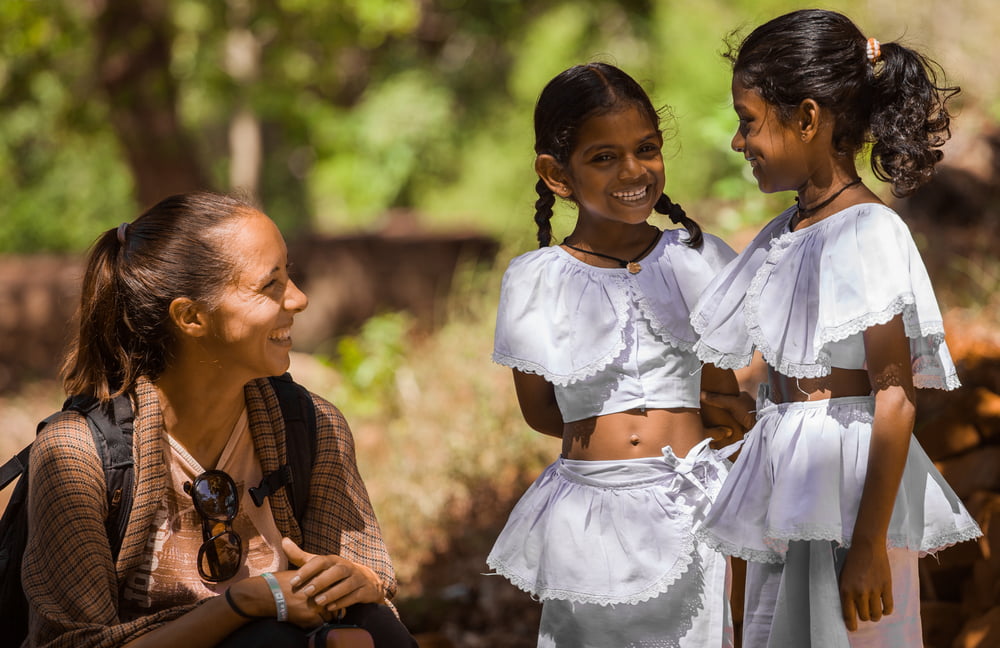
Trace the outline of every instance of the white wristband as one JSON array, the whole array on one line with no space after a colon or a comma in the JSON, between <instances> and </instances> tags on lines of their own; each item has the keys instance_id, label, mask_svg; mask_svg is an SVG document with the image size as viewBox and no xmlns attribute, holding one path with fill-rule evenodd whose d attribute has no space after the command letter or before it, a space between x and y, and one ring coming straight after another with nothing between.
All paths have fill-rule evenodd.
<instances>
[{"instance_id":1,"label":"white wristband","mask_svg":"<svg viewBox=\"0 0 1000 648\"><path fill-rule=\"evenodd\" d=\"M277 579L273 574L269 572L261 573L261 577L267 582L276 606L276 619L280 622L288 621L288 607L283 592Z\"/></svg>"}]
</instances>

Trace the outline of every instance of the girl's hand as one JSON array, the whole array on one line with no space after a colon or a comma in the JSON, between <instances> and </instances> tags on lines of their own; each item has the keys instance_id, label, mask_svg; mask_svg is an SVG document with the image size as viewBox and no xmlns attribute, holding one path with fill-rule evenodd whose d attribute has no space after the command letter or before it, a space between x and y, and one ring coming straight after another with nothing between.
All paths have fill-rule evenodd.
<instances>
[{"instance_id":1,"label":"girl's hand","mask_svg":"<svg viewBox=\"0 0 1000 648\"><path fill-rule=\"evenodd\" d=\"M288 538L283 538L282 546L290 562L299 567L290 580L294 592L307 598L312 604L328 613L336 612L356 603L383 603L385 596L384 586L376 573L366 566L352 562L336 555L316 555L304 551Z\"/></svg>"},{"instance_id":2,"label":"girl's hand","mask_svg":"<svg viewBox=\"0 0 1000 648\"><path fill-rule=\"evenodd\" d=\"M713 427L722 427L729 428L730 432L734 433L735 439L741 438L756 423L755 414L756 404L755 399L746 392L741 391L737 394L727 394L703 390L700 398L702 407L705 413L703 418L709 419Z\"/></svg>"},{"instance_id":3,"label":"girl's hand","mask_svg":"<svg viewBox=\"0 0 1000 648\"><path fill-rule=\"evenodd\" d=\"M880 545L861 542L850 546L840 576L840 594L844 621L848 631L856 631L858 627L858 620L876 622L893 611L892 586L891 574L888 557L884 541Z\"/></svg>"}]
</instances>

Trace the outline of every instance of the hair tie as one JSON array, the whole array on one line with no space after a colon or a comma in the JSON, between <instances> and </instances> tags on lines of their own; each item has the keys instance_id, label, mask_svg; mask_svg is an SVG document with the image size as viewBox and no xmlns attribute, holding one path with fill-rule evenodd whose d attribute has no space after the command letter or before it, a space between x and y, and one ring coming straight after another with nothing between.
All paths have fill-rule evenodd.
<instances>
[{"instance_id":1,"label":"hair tie","mask_svg":"<svg viewBox=\"0 0 1000 648\"><path fill-rule=\"evenodd\" d=\"M126 232L129 224L126 222L122 222L117 229L117 238L120 244L124 245L126 241Z\"/></svg>"},{"instance_id":2,"label":"hair tie","mask_svg":"<svg viewBox=\"0 0 1000 648\"><path fill-rule=\"evenodd\" d=\"M868 38L866 45L866 53L869 63L873 65L879 61L881 56L880 42L874 38Z\"/></svg>"}]
</instances>

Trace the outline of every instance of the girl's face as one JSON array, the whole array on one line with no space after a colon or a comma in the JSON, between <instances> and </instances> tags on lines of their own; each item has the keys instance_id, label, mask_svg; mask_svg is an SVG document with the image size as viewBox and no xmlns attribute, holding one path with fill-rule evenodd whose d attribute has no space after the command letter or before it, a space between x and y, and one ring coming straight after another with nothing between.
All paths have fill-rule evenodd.
<instances>
[{"instance_id":1,"label":"girl's face","mask_svg":"<svg viewBox=\"0 0 1000 648\"><path fill-rule=\"evenodd\" d=\"M807 144L803 141L794 119L787 123L781 120L776 108L765 101L756 90L748 89L734 79L732 85L733 105L739 119L739 125L731 143L732 148L743 155L750 164L760 190L765 193L789 190L797 190L805 184L809 177L810 166L807 152Z\"/></svg>"},{"instance_id":2,"label":"girl's face","mask_svg":"<svg viewBox=\"0 0 1000 648\"><path fill-rule=\"evenodd\" d=\"M662 135L644 112L634 106L610 113L593 116L583 123L578 133L577 143L568 163L566 183L573 199L578 204L580 217L607 220L630 224L641 224L647 220L664 189L665 177L661 151Z\"/></svg>"},{"instance_id":3,"label":"girl's face","mask_svg":"<svg viewBox=\"0 0 1000 648\"><path fill-rule=\"evenodd\" d=\"M223 291L218 306L210 315L210 332L203 342L214 364L222 369L246 374L247 379L282 374L289 367L289 352L292 344L291 331L294 315L307 307L308 299L289 277L286 246L278 229L268 217L258 212L236 220L230 232L224 234L224 252L237 263L235 278Z\"/></svg>"}]
</instances>

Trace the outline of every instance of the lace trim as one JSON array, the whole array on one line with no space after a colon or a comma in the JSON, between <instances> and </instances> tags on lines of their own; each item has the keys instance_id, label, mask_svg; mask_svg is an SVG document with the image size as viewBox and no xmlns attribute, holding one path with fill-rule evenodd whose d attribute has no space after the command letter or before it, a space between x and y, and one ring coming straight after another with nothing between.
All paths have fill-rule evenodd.
<instances>
[{"instance_id":1,"label":"lace trim","mask_svg":"<svg viewBox=\"0 0 1000 648\"><path fill-rule=\"evenodd\" d=\"M883 310L865 315L835 327L826 327L821 330L819 354L813 362L799 363L777 358L777 353L769 344L762 330L759 315L762 290L770 275L770 268L778 264L789 248L779 238L770 251L765 261L755 273L748 287L744 304L744 314L749 337L765 359L778 373L795 378L817 378L829 375L831 371L831 359L824 346L843 340L875 326L887 323L897 315L903 314L906 334L909 339L927 339L935 353L944 340L944 326L938 322L929 322L921 325L915 311L915 296L912 292L899 295ZM957 376L952 374L942 383L929 379L915 378L915 383L936 387L940 384L949 390L959 386ZM700 352L699 358L705 359ZM699 317L699 324L704 327Z\"/></svg>"},{"instance_id":2,"label":"lace trim","mask_svg":"<svg viewBox=\"0 0 1000 648\"><path fill-rule=\"evenodd\" d=\"M704 528L698 528L694 531L694 535L697 540L718 552L748 561L760 563L770 563L775 564L784 562L783 556L770 551L753 549L725 541L712 534Z\"/></svg>"},{"instance_id":3,"label":"lace trim","mask_svg":"<svg viewBox=\"0 0 1000 648\"><path fill-rule=\"evenodd\" d=\"M551 371L537 362L514 356L494 350L492 360L496 363L526 373L538 374L554 385L564 387L570 384L588 379L605 369L627 347L624 333L628 318L628 311L627 288L621 285L621 281L616 281L619 290L616 295L612 295L612 301L615 306L615 314L618 320L616 341L609 350L586 365L568 374L559 374Z\"/></svg>"},{"instance_id":4,"label":"lace trim","mask_svg":"<svg viewBox=\"0 0 1000 648\"><path fill-rule=\"evenodd\" d=\"M666 593L673 584L688 571L694 559L694 539L690 535L685 538L681 555L671 569L649 586L638 593L622 597L603 595L584 594L579 592L548 587L536 590L536 583L517 575L503 562L495 558L487 560L487 564L498 574L508 579L511 583L537 600L553 599L585 604L596 604L602 606L621 604L639 604Z\"/></svg>"},{"instance_id":5,"label":"lace trim","mask_svg":"<svg viewBox=\"0 0 1000 648\"><path fill-rule=\"evenodd\" d=\"M695 342L683 340L678 337L661 321L642 291L638 289L633 289L632 294L636 304L640 313L646 320L650 322L653 332L659 340L673 347L685 352L692 352Z\"/></svg>"},{"instance_id":6,"label":"lace trim","mask_svg":"<svg viewBox=\"0 0 1000 648\"><path fill-rule=\"evenodd\" d=\"M772 549L756 549L724 541L703 528L696 529L694 535L699 541L724 554L759 563L783 563L790 541L825 541L834 542L846 548L851 547L851 538L844 535L839 529L819 526L815 527L803 526L794 531L779 533L769 531L762 541ZM961 529L943 532L921 540L919 546L914 546L913 542L904 534L892 534L887 539L887 547L908 549L917 552L920 557L936 553L961 542L972 540L982 536L982 530L974 523Z\"/></svg>"},{"instance_id":7,"label":"lace trim","mask_svg":"<svg viewBox=\"0 0 1000 648\"><path fill-rule=\"evenodd\" d=\"M980 528L977 524L973 524L962 529L947 532L943 532L929 538L924 539L919 550L920 557L936 553L961 542L973 540L982 536L983 534Z\"/></svg>"},{"instance_id":8,"label":"lace trim","mask_svg":"<svg viewBox=\"0 0 1000 648\"><path fill-rule=\"evenodd\" d=\"M727 353L717 350L706 344L700 339L693 347L693 351L697 356L699 360L705 363L710 363L721 369L739 369L749 365L752 358L752 353L744 355Z\"/></svg>"}]
</instances>

